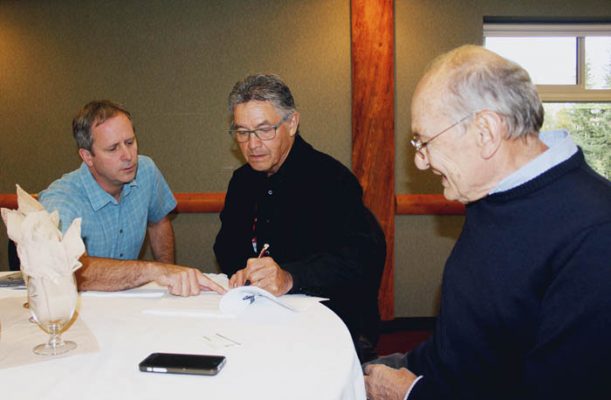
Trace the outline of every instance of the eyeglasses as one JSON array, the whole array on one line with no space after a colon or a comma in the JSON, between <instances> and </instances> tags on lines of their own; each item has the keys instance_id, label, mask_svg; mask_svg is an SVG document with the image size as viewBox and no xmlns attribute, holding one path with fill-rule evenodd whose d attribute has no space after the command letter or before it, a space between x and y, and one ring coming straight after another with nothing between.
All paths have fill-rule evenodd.
<instances>
[{"instance_id":1,"label":"eyeglasses","mask_svg":"<svg viewBox=\"0 0 611 400\"><path fill-rule=\"evenodd\" d=\"M253 130L239 129L230 129L229 133L238 143L242 143L247 142L250 138L251 134L253 134L259 139L263 141L267 141L271 140L275 138L277 129L293 115L291 111L283 117L277 124L270 126L263 126Z\"/></svg>"},{"instance_id":2,"label":"eyeglasses","mask_svg":"<svg viewBox=\"0 0 611 400\"><path fill-rule=\"evenodd\" d=\"M418 137L414 136L410 141L411 145L415 148L416 152L422 156L424 156L422 150L433 140L469 118L476 114L476 112L472 112L439 132L434 135L426 142L422 142Z\"/></svg>"}]
</instances>

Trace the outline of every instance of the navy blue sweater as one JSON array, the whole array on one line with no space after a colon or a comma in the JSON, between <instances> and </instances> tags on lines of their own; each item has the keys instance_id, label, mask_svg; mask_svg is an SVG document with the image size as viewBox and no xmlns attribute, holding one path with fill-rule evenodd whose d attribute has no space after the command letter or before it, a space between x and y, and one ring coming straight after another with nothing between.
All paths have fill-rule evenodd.
<instances>
[{"instance_id":1,"label":"navy blue sweater","mask_svg":"<svg viewBox=\"0 0 611 400\"><path fill-rule=\"evenodd\" d=\"M513 189L488 196L467 206L464 228L446 264L443 278L441 310L433 337L409 354L407 364L413 372L425 377L414 386L409 399L440 398L467 399L578 399L611 398L611 183L591 170L580 151L571 158L532 180Z\"/></svg>"}]
</instances>

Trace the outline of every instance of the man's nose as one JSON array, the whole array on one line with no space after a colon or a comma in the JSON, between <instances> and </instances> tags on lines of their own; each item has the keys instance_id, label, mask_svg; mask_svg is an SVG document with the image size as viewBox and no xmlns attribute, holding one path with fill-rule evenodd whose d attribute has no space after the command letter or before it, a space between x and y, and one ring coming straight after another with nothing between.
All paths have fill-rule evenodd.
<instances>
[{"instance_id":1,"label":"man's nose","mask_svg":"<svg viewBox=\"0 0 611 400\"><path fill-rule=\"evenodd\" d=\"M425 170L429 168L430 166L428 159L424 153L420 151L417 151L414 156L414 162L417 168L421 170Z\"/></svg>"},{"instance_id":2,"label":"man's nose","mask_svg":"<svg viewBox=\"0 0 611 400\"><path fill-rule=\"evenodd\" d=\"M259 147L261 143L261 139L258 138L254 131L251 131L248 138L248 147L250 148L254 148Z\"/></svg>"},{"instance_id":3,"label":"man's nose","mask_svg":"<svg viewBox=\"0 0 611 400\"><path fill-rule=\"evenodd\" d=\"M132 153L129 147L124 145L122 146L121 147L121 159L123 160L130 161L132 158Z\"/></svg>"}]
</instances>

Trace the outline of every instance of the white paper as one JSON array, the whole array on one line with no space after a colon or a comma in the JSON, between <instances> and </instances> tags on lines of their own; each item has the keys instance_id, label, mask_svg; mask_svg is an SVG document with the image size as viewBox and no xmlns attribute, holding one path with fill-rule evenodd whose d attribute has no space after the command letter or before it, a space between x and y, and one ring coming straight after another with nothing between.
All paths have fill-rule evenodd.
<instances>
[{"instance_id":1,"label":"white paper","mask_svg":"<svg viewBox=\"0 0 611 400\"><path fill-rule=\"evenodd\" d=\"M244 318L251 321L268 322L280 322L287 321L293 314L306 311L311 305L328 299L297 294L277 297L265 290L254 286L244 286L230 289L225 295L221 296L213 292L203 292L198 296L191 297L181 303L180 307L173 306L173 296L167 296L159 300L162 303L155 303L153 307L143 310L144 314L172 317L199 318ZM218 275L211 274L211 278L220 283L226 276L222 274ZM83 292L84 295L92 292Z\"/></svg>"},{"instance_id":2,"label":"white paper","mask_svg":"<svg viewBox=\"0 0 611 400\"><path fill-rule=\"evenodd\" d=\"M242 286L230 290L222 297L219 305L221 312L228 314L239 315L247 309L251 305L268 301L292 311L297 311L294 307L284 302L279 298L265 290L255 286Z\"/></svg>"}]
</instances>

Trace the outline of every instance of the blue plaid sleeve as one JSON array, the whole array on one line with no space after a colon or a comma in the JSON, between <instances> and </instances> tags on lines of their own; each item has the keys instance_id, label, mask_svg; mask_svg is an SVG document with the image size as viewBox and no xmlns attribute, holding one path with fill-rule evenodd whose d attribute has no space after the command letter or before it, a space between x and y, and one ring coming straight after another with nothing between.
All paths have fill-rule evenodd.
<instances>
[{"instance_id":1,"label":"blue plaid sleeve","mask_svg":"<svg viewBox=\"0 0 611 400\"><path fill-rule=\"evenodd\" d=\"M171 190L165 179L153 161L153 160L145 156L141 156L142 167L146 167L147 175L147 179L150 179L152 193L150 198L148 212L148 221L151 223L157 223L167 215L175 208L177 203Z\"/></svg>"}]
</instances>

